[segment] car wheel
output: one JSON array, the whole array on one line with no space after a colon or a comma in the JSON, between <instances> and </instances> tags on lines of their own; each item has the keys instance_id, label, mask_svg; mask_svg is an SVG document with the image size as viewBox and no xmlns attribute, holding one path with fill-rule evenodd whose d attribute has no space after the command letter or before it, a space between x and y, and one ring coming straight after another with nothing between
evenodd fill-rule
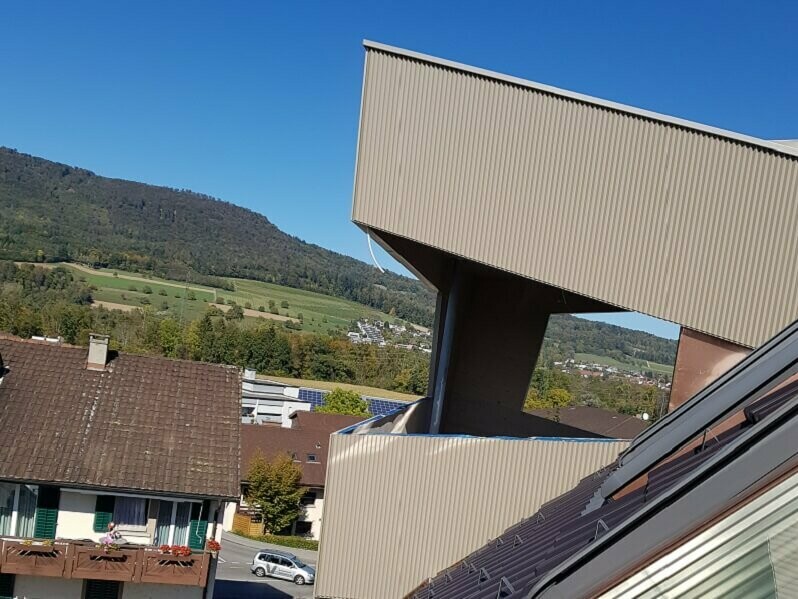
<instances>
[{"instance_id":1,"label":"car wheel","mask_svg":"<svg viewBox=\"0 0 798 599\"><path fill-rule=\"evenodd\" d=\"M293 580L295 584L300 585L304 585L305 583L305 578L300 575L296 575Z\"/></svg>"},{"instance_id":2,"label":"car wheel","mask_svg":"<svg viewBox=\"0 0 798 599\"><path fill-rule=\"evenodd\" d=\"M264 568L262 567L257 567L254 571L255 575L259 577L264 577L266 576L266 572Z\"/></svg>"}]
</instances>

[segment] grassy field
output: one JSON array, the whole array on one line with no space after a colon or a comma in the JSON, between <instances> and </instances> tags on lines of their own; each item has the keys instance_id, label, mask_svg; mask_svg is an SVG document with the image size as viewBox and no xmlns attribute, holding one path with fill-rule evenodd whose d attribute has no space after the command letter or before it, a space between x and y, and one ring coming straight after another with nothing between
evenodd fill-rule
<instances>
[{"instance_id":1,"label":"grassy field","mask_svg":"<svg viewBox=\"0 0 798 599\"><path fill-rule=\"evenodd\" d=\"M290 385L306 387L325 390L332 390L339 387L344 389L351 390L363 395L410 402L417 400L421 396L417 396L373 387L333 382L321 381L266 375L258 375L259 378L281 382Z\"/></svg>"},{"instance_id":2,"label":"grassy field","mask_svg":"<svg viewBox=\"0 0 798 599\"><path fill-rule=\"evenodd\" d=\"M73 271L76 278L96 287L92 297L99 301L140 307L149 306L158 311L164 311L176 318L190 320L200 317L211 304L232 300L243 307L250 307L252 311L245 318L245 323L252 324L270 320L270 300L281 316L296 319L302 318L302 331L323 333L336 328L348 329L350 321L365 318L395 322L396 318L354 302L317 293L256 281L229 278L236 290L232 291L197 285L188 286L181 282L147 277L119 270L101 269L97 270L74 264L60 264Z\"/></svg>"},{"instance_id":3,"label":"grassy field","mask_svg":"<svg viewBox=\"0 0 798 599\"><path fill-rule=\"evenodd\" d=\"M655 373L673 375L673 366L643 360L630 360L630 362L622 362L609 357L592 354L582 353L576 353L573 358L578 362L594 363L606 366L614 367L625 370L635 369L636 370L649 370Z\"/></svg>"}]
</instances>

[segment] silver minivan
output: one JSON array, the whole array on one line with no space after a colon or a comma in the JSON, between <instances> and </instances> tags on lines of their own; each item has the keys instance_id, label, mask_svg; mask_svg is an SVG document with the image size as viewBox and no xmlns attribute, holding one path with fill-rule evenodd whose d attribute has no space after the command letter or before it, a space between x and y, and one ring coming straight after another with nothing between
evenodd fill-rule
<instances>
[{"instance_id":1,"label":"silver minivan","mask_svg":"<svg viewBox=\"0 0 798 599\"><path fill-rule=\"evenodd\" d=\"M254 557L250 570L259 577L269 576L292 581L297 584L314 583L316 570L311 566L305 564L296 556L290 553L269 549L265 549L258 552Z\"/></svg>"}]
</instances>

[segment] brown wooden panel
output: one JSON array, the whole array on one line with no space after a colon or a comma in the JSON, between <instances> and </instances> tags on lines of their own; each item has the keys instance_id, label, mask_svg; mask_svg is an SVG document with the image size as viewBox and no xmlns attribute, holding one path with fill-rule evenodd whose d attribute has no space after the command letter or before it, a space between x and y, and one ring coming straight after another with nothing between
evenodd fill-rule
<instances>
[{"instance_id":1,"label":"brown wooden panel","mask_svg":"<svg viewBox=\"0 0 798 599\"><path fill-rule=\"evenodd\" d=\"M39 544L28 544L20 542L5 540L2 545L0 564L0 569L3 573L58 577L62 577L64 573L68 546L64 544L43 545Z\"/></svg>"}]
</instances>

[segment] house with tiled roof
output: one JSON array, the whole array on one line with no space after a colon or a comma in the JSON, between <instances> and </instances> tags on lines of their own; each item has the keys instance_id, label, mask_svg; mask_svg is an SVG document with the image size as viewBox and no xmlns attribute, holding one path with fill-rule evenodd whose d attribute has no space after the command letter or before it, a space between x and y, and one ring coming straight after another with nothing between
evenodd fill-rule
<instances>
[{"instance_id":1,"label":"house with tiled roof","mask_svg":"<svg viewBox=\"0 0 798 599\"><path fill-rule=\"evenodd\" d=\"M240 372L233 367L110 352L108 336L92 335L88 350L50 340L25 340L10 336L0 336L0 571L0 596L82 598L109 597L130 599L173 594L196 599L212 596L214 556L206 542L220 538L222 515L227 503L237 501L239 484ZM162 545L174 546L174 551L160 551ZM109 524L113 523L115 534L109 536Z\"/></svg>"},{"instance_id":2,"label":"house with tiled roof","mask_svg":"<svg viewBox=\"0 0 798 599\"><path fill-rule=\"evenodd\" d=\"M291 414L288 427L263 424L241 424L241 473L242 496L239 506L230 505L224 521L225 530L241 530L248 533L263 533L262 526L257 514L248 509L245 498L248 483L247 475L252 459L259 454L269 460L280 454L289 454L302 473L300 484L307 489L301 500L301 514L286 533L319 540L323 515L325 486L330 436L339 430L348 428L362 421L361 417L346 415L304 411L298 411Z\"/></svg>"}]
</instances>

